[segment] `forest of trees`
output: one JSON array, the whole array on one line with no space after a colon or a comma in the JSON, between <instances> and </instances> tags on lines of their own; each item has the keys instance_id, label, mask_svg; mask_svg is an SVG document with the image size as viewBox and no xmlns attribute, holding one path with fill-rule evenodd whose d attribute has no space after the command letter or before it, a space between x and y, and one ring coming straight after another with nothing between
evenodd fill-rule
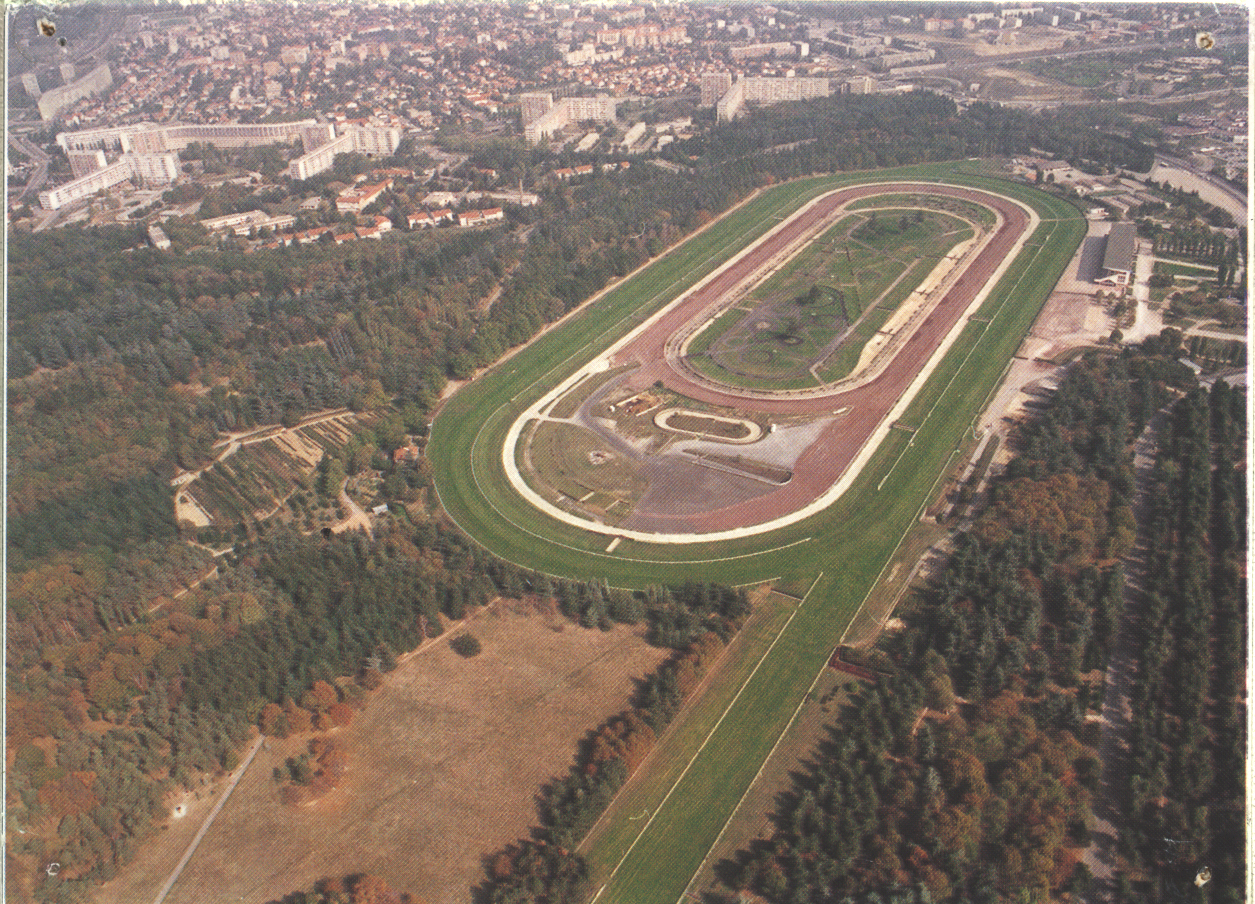
<instances>
[{"instance_id":1,"label":"forest of trees","mask_svg":"<svg viewBox=\"0 0 1255 904\"><path fill-rule=\"evenodd\" d=\"M683 650L644 685L637 711L652 731L666 724L712 654L749 611L744 593L704 584L632 594L597 583L556 581L495 559L452 530L429 523L410 530L395 529L373 542L361 534L321 538L281 532L240 551L213 580L162 611L125 628L76 643L27 650L21 662L10 659L8 740L16 752L16 768L11 772L9 818L25 832L9 849L10 865L57 861L63 866L55 877L34 869L10 869L10 899L70 903L116 872L163 814L162 800L173 787L192 787L202 774L234 769L238 751L254 727L278 737L341 725L402 654L496 596L551 596L567 616L590 629L646 620L650 642ZM547 823L557 839L588 819L588 813L571 811L568 788L550 790ZM598 749L587 762L602 764L620 755ZM33 890L17 884L19 876L38 879ZM630 743L621 729L615 743Z\"/></svg>"},{"instance_id":2,"label":"forest of trees","mask_svg":"<svg viewBox=\"0 0 1255 904\"><path fill-rule=\"evenodd\" d=\"M1125 169L1145 173L1154 163L1153 135L1144 124L1090 108L1070 108L1034 113L978 102L960 113L952 100L925 91L903 95L845 95L769 107L692 139L670 145L663 152L670 160L687 165L698 157L697 168L716 168L724 185L739 186L768 174L778 180L822 172L884 167L941 160L1027 154L1035 147L1090 171Z\"/></svg>"},{"instance_id":3,"label":"forest of trees","mask_svg":"<svg viewBox=\"0 0 1255 904\"><path fill-rule=\"evenodd\" d=\"M355 874L350 876L325 878L316 883L312 891L293 892L274 904L423 904L423 899L412 894L391 889L385 880L371 874Z\"/></svg>"},{"instance_id":4,"label":"forest of trees","mask_svg":"<svg viewBox=\"0 0 1255 904\"><path fill-rule=\"evenodd\" d=\"M1134 545L1132 443L1155 413L1176 396L1171 437L1158 461L1152 567L1157 573L1136 699L1124 854L1130 867L1118 877L1120 901L1174 901L1204 863L1220 878L1199 900L1242 900L1242 790L1245 591L1239 566L1245 554L1244 398L1220 381L1209 395L1177 361L1179 334L1170 333L1119 355L1091 356L1073 364L1047 411L1016 437L1020 453L994 488L992 502L971 530L961 534L942 576L902 614L908 628L883 639L870 657L891 675L851 691L849 704L775 814L775 834L722 866L729 885L754 889L774 902L904 902L1039 900L1086 888L1091 877L1080 861L1101 769L1090 713L1101 708L1105 669L1125 601L1121 559Z\"/></svg>"},{"instance_id":5,"label":"forest of trees","mask_svg":"<svg viewBox=\"0 0 1255 904\"><path fill-rule=\"evenodd\" d=\"M1220 380L1209 391L1195 387L1172 406L1161 440L1152 481L1149 544L1156 553L1148 559L1146 606L1140 621L1140 663L1132 704L1131 768L1128 776L1124 833L1133 867L1149 875L1147 886L1128 893L1124 900L1174 901L1189 887L1201 865L1212 869L1211 902L1244 901L1244 795L1247 598L1244 574L1247 537L1246 398Z\"/></svg>"}]
</instances>

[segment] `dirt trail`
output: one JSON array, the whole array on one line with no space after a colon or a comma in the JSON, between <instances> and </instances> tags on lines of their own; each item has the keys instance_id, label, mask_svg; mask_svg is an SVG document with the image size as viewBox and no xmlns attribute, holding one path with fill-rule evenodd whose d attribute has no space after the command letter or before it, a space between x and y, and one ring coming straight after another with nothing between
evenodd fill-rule
<instances>
[{"instance_id":1,"label":"dirt trail","mask_svg":"<svg viewBox=\"0 0 1255 904\"><path fill-rule=\"evenodd\" d=\"M339 533L352 528L359 528L365 531L367 535L373 538L373 529L370 517L346 492L347 480L341 485L339 491L340 504L349 512L349 516L344 520L331 528L333 533Z\"/></svg>"},{"instance_id":2,"label":"dirt trail","mask_svg":"<svg viewBox=\"0 0 1255 904\"><path fill-rule=\"evenodd\" d=\"M1158 412L1135 443L1134 458L1137 485L1133 505L1138 527L1136 544L1124 559L1125 581L1124 604L1105 680L1106 689L1101 718L1100 758L1102 769L1099 788L1093 800L1094 821L1091 831L1091 843L1084 853L1083 861L1095 878L1084 900L1090 904L1112 901L1114 893L1114 875L1120 844L1120 830L1123 790L1128 780L1128 735L1131 717L1131 694L1138 667L1138 640L1143 630L1144 580L1149 548L1146 528L1149 518L1151 502L1149 494L1157 437L1166 420L1164 412Z\"/></svg>"},{"instance_id":3,"label":"dirt trail","mask_svg":"<svg viewBox=\"0 0 1255 904\"><path fill-rule=\"evenodd\" d=\"M155 898L154 904L161 904L176 883L217 816L245 774L265 739L259 735L255 740L243 763L239 766L213 808L210 812L173 872Z\"/></svg>"}]
</instances>

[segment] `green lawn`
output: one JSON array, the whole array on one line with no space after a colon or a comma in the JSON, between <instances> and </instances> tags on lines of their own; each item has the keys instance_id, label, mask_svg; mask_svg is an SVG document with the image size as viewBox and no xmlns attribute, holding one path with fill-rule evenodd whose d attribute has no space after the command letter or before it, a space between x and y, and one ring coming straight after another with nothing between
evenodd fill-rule
<instances>
[{"instance_id":1,"label":"green lawn","mask_svg":"<svg viewBox=\"0 0 1255 904\"><path fill-rule=\"evenodd\" d=\"M580 849L596 851L592 865L596 874L607 875L627 852L646 824L639 814L651 814L673 788L693 758L737 697L749 676L777 639L797 608L797 602L777 595L770 595L758 607L711 675L709 690L691 699L661 738L651 758L623 789Z\"/></svg>"},{"instance_id":2,"label":"green lawn","mask_svg":"<svg viewBox=\"0 0 1255 904\"><path fill-rule=\"evenodd\" d=\"M1174 276L1182 276L1198 280L1203 279L1214 279L1217 274L1217 266L1212 266L1156 259L1153 269L1155 273L1162 273Z\"/></svg>"},{"instance_id":3,"label":"green lawn","mask_svg":"<svg viewBox=\"0 0 1255 904\"><path fill-rule=\"evenodd\" d=\"M780 390L817 387L818 383L809 372L812 365L819 364L821 378L827 382L849 375L867 342L945 255L972 233L966 223L940 211L928 211L922 223L913 222L913 211L892 208L877 211L879 227L873 234L864 215L843 217L750 293L749 299L714 320L688 348L689 364L706 377L731 386ZM800 306L793 301L818 284L837 287L827 289L827 303ZM857 320L857 329L830 353L824 351L834 338ZM858 321L865 305L874 304L877 308ZM903 232L898 227L900 218L906 217L909 227Z\"/></svg>"},{"instance_id":4,"label":"green lawn","mask_svg":"<svg viewBox=\"0 0 1255 904\"><path fill-rule=\"evenodd\" d=\"M1036 311L1006 302L1052 287L1069 255L1051 254L1037 247L1029 260L1008 272L1006 279L1016 290L988 309L995 315L991 324L972 323L932 385L909 409L904 420L921 425L913 435L893 434L870 471L884 476L880 491L865 484L857 494L874 514L856 519L857 527L828 532L824 552L813 559L826 573L763 665L746 686L734 715L727 717L606 886L598 902L677 901L726 822L857 609L874 586L883 567L933 491L943 466L966 432L968 418L975 415ZM1042 224L1074 250L1084 232L1084 223ZM608 859L593 845L589 855L599 867ZM1045 275L1050 262L1055 262L1053 279Z\"/></svg>"},{"instance_id":5,"label":"green lawn","mask_svg":"<svg viewBox=\"0 0 1255 904\"><path fill-rule=\"evenodd\" d=\"M769 226L765 221L836 185L868 180L867 174L802 181L773 189L658 261L574 318L457 393L437 416L429 449L440 499L449 513L474 539L506 559L555 574L576 577L603 577L622 586L708 577L715 562L724 580L744 584L801 570L817 573L811 554L796 542L851 525L865 509L857 487L826 512L772 534L713 544L662 545L624 540L612 556L604 553L608 538L550 520L513 493L501 467L501 445L511 420L542 393L687 286L692 284ZM1010 329L1021 336L1055 279L1047 271L1063 267L1061 260L1056 267L1038 268L1037 291L1019 293L1026 315ZM1011 182L994 187L1036 199L1044 219L1077 214L1062 202ZM926 167L874 174L877 179L949 177L951 182L971 180L947 167ZM1001 372L1001 363L990 362L988 384ZM986 305L997 303L1002 293L994 291ZM1016 335L1002 361L1015 349Z\"/></svg>"},{"instance_id":6,"label":"green lawn","mask_svg":"<svg viewBox=\"0 0 1255 904\"><path fill-rule=\"evenodd\" d=\"M1085 221L1072 206L1028 186L973 174L971 164L951 164L804 180L773 188L654 263L583 312L456 394L437 417L428 449L442 503L469 535L503 558L556 575L605 579L621 587L706 578L739 585L777 578L804 588L823 575L766 657L759 637L730 650L729 670L749 680L729 679L692 703L683 719L697 719L686 735L678 724L624 794L638 794L649 819L625 804L590 839L587 853L606 886L599 900L633 903L677 900L907 530L915 523L1004 369L1085 233ZM666 545L624 540L611 555L604 551L610 538L554 522L531 507L510 489L500 462L505 432L521 410L636 324L805 200L839 185L893 179L928 179L984 187L1026 202L1039 211L1040 226L904 415L915 432L892 431L848 492L828 509L788 528L740 540L686 545Z\"/></svg>"}]
</instances>

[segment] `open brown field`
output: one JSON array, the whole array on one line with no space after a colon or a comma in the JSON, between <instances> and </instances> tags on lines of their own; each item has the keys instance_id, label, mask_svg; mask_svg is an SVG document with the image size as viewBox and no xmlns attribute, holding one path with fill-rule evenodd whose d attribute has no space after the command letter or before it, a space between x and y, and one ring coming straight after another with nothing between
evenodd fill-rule
<instances>
[{"instance_id":1,"label":"open brown field","mask_svg":"<svg viewBox=\"0 0 1255 904\"><path fill-rule=\"evenodd\" d=\"M484 650L471 660L451 652L444 636L405 660L340 736L350 754L348 774L339 788L299 809L283 806L271 770L304 749L310 735L274 742L262 749L169 895L167 904L244 901L260 904L309 887L321 877L367 871L431 904L468 904L471 886L483 879L482 856L526 835L536 820L535 795L545 782L566 772L580 738L603 719L625 707L638 678L655 668L667 651L646 646L640 629L621 627L609 632L580 629L552 611L537 612L520 603L499 602L472 619L471 628ZM208 794L96 895L98 904L148 904L169 874L211 803Z\"/></svg>"}]
</instances>

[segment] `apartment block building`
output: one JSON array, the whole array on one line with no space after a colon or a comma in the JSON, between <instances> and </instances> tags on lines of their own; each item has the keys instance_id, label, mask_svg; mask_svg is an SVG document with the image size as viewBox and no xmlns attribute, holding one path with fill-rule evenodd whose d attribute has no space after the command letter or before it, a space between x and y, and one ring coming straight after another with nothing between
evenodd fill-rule
<instances>
[{"instance_id":1,"label":"apartment block building","mask_svg":"<svg viewBox=\"0 0 1255 904\"><path fill-rule=\"evenodd\" d=\"M108 163L104 151L98 149L83 151L71 151L67 153L73 175L77 179L107 167Z\"/></svg>"},{"instance_id":2,"label":"apartment block building","mask_svg":"<svg viewBox=\"0 0 1255 904\"><path fill-rule=\"evenodd\" d=\"M127 160L123 159L111 165L64 184L54 189L40 192L39 197L41 207L46 210L56 210L74 202L89 197L102 189L107 190L123 182L130 180L132 176L131 168Z\"/></svg>"},{"instance_id":3,"label":"apartment block building","mask_svg":"<svg viewBox=\"0 0 1255 904\"><path fill-rule=\"evenodd\" d=\"M716 105L721 97L731 88L733 81L733 75L729 72L703 72L700 79L701 104L704 108Z\"/></svg>"},{"instance_id":4,"label":"apartment block building","mask_svg":"<svg viewBox=\"0 0 1255 904\"><path fill-rule=\"evenodd\" d=\"M80 79L42 93L37 102L41 118L45 120L53 119L62 111L82 99L105 91L112 86L112 77L108 64L101 64Z\"/></svg>"},{"instance_id":5,"label":"apartment block building","mask_svg":"<svg viewBox=\"0 0 1255 904\"><path fill-rule=\"evenodd\" d=\"M525 136L529 142L536 143L555 134L570 123L588 120L603 122L615 121L617 113L617 98L602 94L594 97L570 97L552 101L551 105L542 116L529 122L525 113L524 120L524 128Z\"/></svg>"},{"instance_id":6,"label":"apartment block building","mask_svg":"<svg viewBox=\"0 0 1255 904\"><path fill-rule=\"evenodd\" d=\"M785 102L794 102L812 98L829 96L832 92L829 78L775 78L752 76L737 80L715 103L718 121L730 121L738 114L746 102L758 103L767 105Z\"/></svg>"}]
</instances>

